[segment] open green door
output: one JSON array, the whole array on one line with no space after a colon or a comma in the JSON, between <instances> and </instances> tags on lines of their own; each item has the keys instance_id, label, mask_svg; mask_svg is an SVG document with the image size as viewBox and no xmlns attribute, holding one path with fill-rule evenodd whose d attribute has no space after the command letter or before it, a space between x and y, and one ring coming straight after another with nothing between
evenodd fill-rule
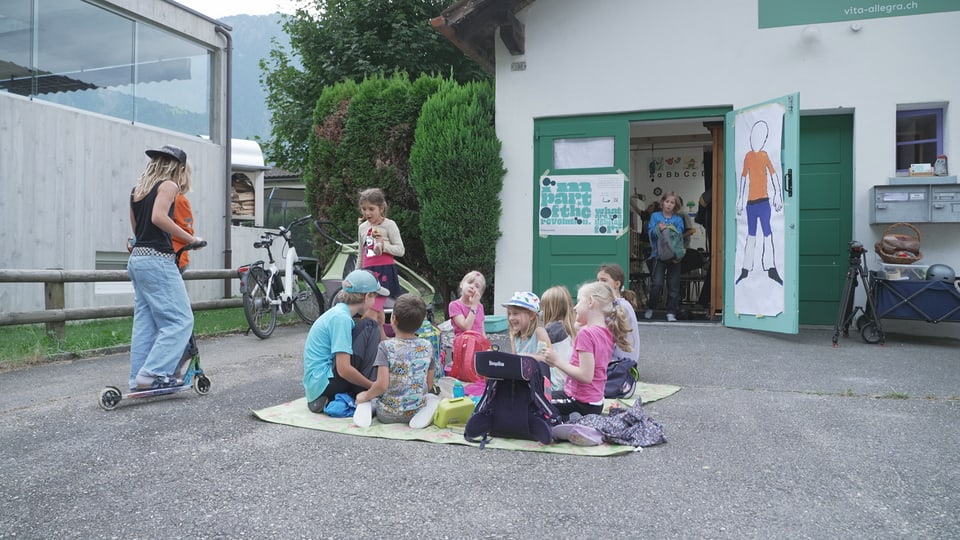
<instances>
[{"instance_id":1,"label":"open green door","mask_svg":"<svg viewBox=\"0 0 960 540\"><path fill-rule=\"evenodd\" d=\"M724 287L724 326L797 334L799 329L798 305L799 265L799 93L726 113L726 130L725 213L728 222L725 228Z\"/></svg>"},{"instance_id":2,"label":"open green door","mask_svg":"<svg viewBox=\"0 0 960 540\"><path fill-rule=\"evenodd\" d=\"M629 171L629 123L621 118L600 118L578 117L574 118L537 120L535 127L534 228L533 287L537 295L553 285L565 285L575 297L579 284L595 279L597 267L603 263L616 263L625 269L629 269L629 248L628 179L625 173Z\"/></svg>"}]
</instances>

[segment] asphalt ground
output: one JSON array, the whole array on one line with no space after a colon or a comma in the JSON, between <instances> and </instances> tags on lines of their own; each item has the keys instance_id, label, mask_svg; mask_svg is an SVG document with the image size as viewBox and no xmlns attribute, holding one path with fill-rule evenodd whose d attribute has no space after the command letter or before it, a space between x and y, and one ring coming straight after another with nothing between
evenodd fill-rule
<instances>
[{"instance_id":1,"label":"asphalt ground","mask_svg":"<svg viewBox=\"0 0 960 540\"><path fill-rule=\"evenodd\" d=\"M104 385L124 386L129 368L126 353L60 362L0 373L0 538L22 538L956 538L960 536L960 341L890 334L884 348L850 337L831 347L832 328L803 328L798 336L729 329L710 323L642 324L642 380L682 386L680 393L646 406L646 412L663 424L668 443L619 457L595 458L354 437L262 422L249 411L301 398L302 348L307 326L280 327L269 340L237 335L201 340L202 363L213 385L204 397L190 391L156 399L122 402L113 412L99 409L96 396Z\"/></svg>"}]
</instances>

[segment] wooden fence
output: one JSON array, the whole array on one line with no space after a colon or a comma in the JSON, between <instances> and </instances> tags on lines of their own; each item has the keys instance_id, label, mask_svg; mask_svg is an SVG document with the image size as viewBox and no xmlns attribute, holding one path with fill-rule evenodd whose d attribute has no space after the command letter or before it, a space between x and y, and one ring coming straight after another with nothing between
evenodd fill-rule
<instances>
[{"instance_id":1,"label":"wooden fence","mask_svg":"<svg viewBox=\"0 0 960 540\"><path fill-rule=\"evenodd\" d=\"M65 323L69 321L133 316L133 306L113 306L65 309L65 282L107 282L130 281L126 270L18 270L0 269L0 283L44 282L45 309L41 311L25 312L0 312L0 326L9 326L29 324L45 323L48 334L54 334L62 339L65 335ZM238 279L237 271L232 269L194 270L187 269L182 276L184 280L220 279L225 280ZM241 297L206 301L192 302L191 306L194 311L239 307L243 305Z\"/></svg>"}]
</instances>

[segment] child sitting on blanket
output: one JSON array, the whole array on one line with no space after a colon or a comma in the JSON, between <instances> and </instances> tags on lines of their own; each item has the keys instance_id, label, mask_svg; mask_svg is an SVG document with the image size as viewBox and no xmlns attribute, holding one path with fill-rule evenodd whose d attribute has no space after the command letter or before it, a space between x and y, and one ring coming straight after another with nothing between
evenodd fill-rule
<instances>
[{"instance_id":1,"label":"child sitting on blanket","mask_svg":"<svg viewBox=\"0 0 960 540\"><path fill-rule=\"evenodd\" d=\"M627 352L631 348L628 336L630 330L627 315L623 306L615 302L616 296L609 285L599 281L582 285L577 293L576 321L579 326L574 343L573 354L568 358L561 358L554 349L548 349L542 357L549 366L558 368L567 375L563 390L553 392L553 402L566 422L571 413L588 414L601 414L604 402L604 389L607 377L607 367L611 359L615 342Z\"/></svg>"},{"instance_id":2,"label":"child sitting on blanket","mask_svg":"<svg viewBox=\"0 0 960 540\"><path fill-rule=\"evenodd\" d=\"M378 281L369 271L355 270L346 276L342 283L342 289L337 296L338 303L329 309L313 323L306 339L303 356L304 368L303 384L309 409L315 413L322 413L327 404L339 393L346 393L352 396L372 386L375 375L374 362L376 347L380 342L379 324L374 319L363 319L355 325L353 317L363 315L373 304L377 296L388 296L390 291L380 286Z\"/></svg>"},{"instance_id":3,"label":"child sitting on blanket","mask_svg":"<svg viewBox=\"0 0 960 540\"><path fill-rule=\"evenodd\" d=\"M371 425L374 408L380 423L408 423L411 428L421 429L431 425L440 400L439 396L428 393L432 386L435 360L431 343L426 339L417 337L415 333L421 326L426 315L426 305L420 297L404 293L396 301L393 308L392 323L396 337L381 342L374 364L377 370L376 380L369 389L359 393L356 398L357 407L353 420L359 427L367 427Z\"/></svg>"},{"instance_id":4,"label":"child sitting on blanket","mask_svg":"<svg viewBox=\"0 0 960 540\"><path fill-rule=\"evenodd\" d=\"M507 310L507 316L512 353L531 355L545 352L550 346L550 339L545 328L539 324L540 300L533 292L517 291L508 301L502 304ZM538 363L545 380L545 387L552 389L550 369L546 364Z\"/></svg>"}]
</instances>

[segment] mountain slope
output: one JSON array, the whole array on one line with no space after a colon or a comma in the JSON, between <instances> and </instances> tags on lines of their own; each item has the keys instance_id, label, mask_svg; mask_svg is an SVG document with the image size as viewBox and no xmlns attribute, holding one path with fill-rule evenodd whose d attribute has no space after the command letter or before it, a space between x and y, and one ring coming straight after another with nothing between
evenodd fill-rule
<instances>
[{"instance_id":1,"label":"mountain slope","mask_svg":"<svg viewBox=\"0 0 960 540\"><path fill-rule=\"evenodd\" d=\"M260 82L261 73L259 65L260 60L268 57L274 46L270 41L275 38L281 46L289 51L289 37L283 32L280 14L258 16L240 15L225 17L221 20L233 28L232 34L234 50L233 59L233 109L232 134L234 138L249 139L255 138L266 139L270 138L270 114L266 104L266 91Z\"/></svg>"}]
</instances>

